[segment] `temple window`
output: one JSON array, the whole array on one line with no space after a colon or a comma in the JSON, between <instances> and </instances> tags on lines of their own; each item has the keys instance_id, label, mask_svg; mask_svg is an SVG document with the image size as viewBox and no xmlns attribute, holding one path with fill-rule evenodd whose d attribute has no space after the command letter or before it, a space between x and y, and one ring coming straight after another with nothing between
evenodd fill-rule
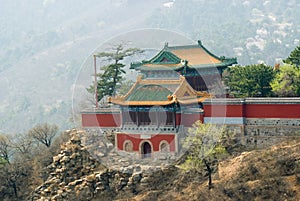
<instances>
[{"instance_id":1,"label":"temple window","mask_svg":"<svg viewBox=\"0 0 300 201\"><path fill-rule=\"evenodd\" d=\"M127 139L124 143L123 148L124 151L128 152L132 152L133 150L133 145L132 141L128 140Z\"/></svg>"},{"instance_id":2,"label":"temple window","mask_svg":"<svg viewBox=\"0 0 300 201\"><path fill-rule=\"evenodd\" d=\"M159 147L161 152L166 153L170 151L169 148L169 143L168 145L167 141L161 141L160 146L161 147Z\"/></svg>"}]
</instances>

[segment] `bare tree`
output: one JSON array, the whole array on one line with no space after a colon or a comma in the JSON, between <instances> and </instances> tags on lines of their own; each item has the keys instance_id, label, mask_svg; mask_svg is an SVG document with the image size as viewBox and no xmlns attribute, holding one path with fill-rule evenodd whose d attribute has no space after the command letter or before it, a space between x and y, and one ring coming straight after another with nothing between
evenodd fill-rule
<instances>
[{"instance_id":1,"label":"bare tree","mask_svg":"<svg viewBox=\"0 0 300 201\"><path fill-rule=\"evenodd\" d=\"M30 177L32 170L30 161L26 160L22 161L14 161L0 168L0 179L1 183L0 194L0 200L24 200L26 195L30 190L29 186L30 187L29 183L30 181Z\"/></svg>"},{"instance_id":2,"label":"bare tree","mask_svg":"<svg viewBox=\"0 0 300 201\"><path fill-rule=\"evenodd\" d=\"M10 156L12 155L13 151L12 147L11 146L11 140L9 136L8 135L0 134L0 157L1 157L7 161L9 164L10 162Z\"/></svg>"},{"instance_id":3,"label":"bare tree","mask_svg":"<svg viewBox=\"0 0 300 201\"><path fill-rule=\"evenodd\" d=\"M23 134L18 134L13 136L13 141L12 139L11 145L15 150L15 151L21 155L21 157L28 156L26 157L31 157L32 155L32 151L34 140L33 138L26 133L21 133Z\"/></svg>"},{"instance_id":4,"label":"bare tree","mask_svg":"<svg viewBox=\"0 0 300 201\"><path fill-rule=\"evenodd\" d=\"M51 125L47 123L43 123L45 124L39 124L34 127L28 131L29 136L30 136L37 141L42 143L43 144L47 147L50 147L53 139L57 133L58 131L58 126L56 125Z\"/></svg>"}]
</instances>

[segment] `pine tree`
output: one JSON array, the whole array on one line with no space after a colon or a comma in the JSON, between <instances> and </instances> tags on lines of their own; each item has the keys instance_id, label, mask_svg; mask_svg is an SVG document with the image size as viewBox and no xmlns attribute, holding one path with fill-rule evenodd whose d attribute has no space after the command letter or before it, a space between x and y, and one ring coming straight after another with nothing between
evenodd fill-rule
<instances>
[{"instance_id":1,"label":"pine tree","mask_svg":"<svg viewBox=\"0 0 300 201\"><path fill-rule=\"evenodd\" d=\"M299 46L295 48L291 53L287 59L283 60L284 63L292 65L295 65L296 67L300 67L300 46Z\"/></svg>"},{"instance_id":2,"label":"pine tree","mask_svg":"<svg viewBox=\"0 0 300 201\"><path fill-rule=\"evenodd\" d=\"M280 67L279 70L274 79L271 83L272 90L275 94L275 95L283 97L295 97L300 96L300 69L293 65L287 65L287 64Z\"/></svg>"},{"instance_id":3,"label":"pine tree","mask_svg":"<svg viewBox=\"0 0 300 201\"><path fill-rule=\"evenodd\" d=\"M273 68L264 64L255 64L257 65L238 66L234 66L227 69L224 74L224 79L226 84L230 89L230 93L237 97L265 97L271 95L271 88L270 83L273 79L275 75Z\"/></svg>"},{"instance_id":4,"label":"pine tree","mask_svg":"<svg viewBox=\"0 0 300 201\"><path fill-rule=\"evenodd\" d=\"M111 96L116 94L116 89L121 85L123 78L123 74L127 73L124 70L125 64L121 63L126 57L132 56L135 54L142 53L143 51L137 48L129 48L124 50L123 46L124 45L120 44L112 48L113 52L100 52L95 54L96 58L97 57L112 63L103 66L99 69L103 70L103 73L97 73L97 85L98 101L99 101L104 97L107 95ZM94 93L94 85L90 85L91 86L87 89L90 93Z\"/></svg>"}]
</instances>

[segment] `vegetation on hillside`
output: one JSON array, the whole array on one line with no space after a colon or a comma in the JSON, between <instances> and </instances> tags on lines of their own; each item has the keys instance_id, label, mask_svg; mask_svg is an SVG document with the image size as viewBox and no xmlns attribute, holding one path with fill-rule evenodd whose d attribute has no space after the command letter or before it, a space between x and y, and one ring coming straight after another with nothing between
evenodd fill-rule
<instances>
[{"instance_id":1,"label":"vegetation on hillside","mask_svg":"<svg viewBox=\"0 0 300 201\"><path fill-rule=\"evenodd\" d=\"M56 135L59 129L57 125L51 125L47 123L43 123L45 124L39 124L34 127L28 131L28 135L32 138L38 142L44 144L46 147L50 147L54 138Z\"/></svg>"},{"instance_id":2,"label":"vegetation on hillside","mask_svg":"<svg viewBox=\"0 0 300 201\"><path fill-rule=\"evenodd\" d=\"M286 200L300 200L300 143L298 139L285 142L260 150L254 150L240 153L220 162L216 171L213 175L214 181L214 187L207 191L207 184L202 175L194 171L182 173L178 173L179 176L170 178L164 182L171 183L167 187L150 192L146 192L134 198L137 200L148 200L155 199L180 201L181 200L198 200L202 201L211 200Z\"/></svg>"},{"instance_id":3,"label":"vegetation on hillside","mask_svg":"<svg viewBox=\"0 0 300 201\"><path fill-rule=\"evenodd\" d=\"M200 39L207 48L218 55L230 56L236 56L240 65L250 65L263 62L269 65L273 65L278 62L281 58L285 58L294 47L299 45L299 24L296 20L300 18L300 14L298 11L300 4L292 0L287 1L283 0L275 1L262 1L258 0L250 1L243 1L227 0L211 1L193 0L189 1L181 0L177 0L168 8L160 8L148 19L148 23L153 27L157 27L186 33L195 40Z\"/></svg>"},{"instance_id":4,"label":"vegetation on hillside","mask_svg":"<svg viewBox=\"0 0 300 201\"><path fill-rule=\"evenodd\" d=\"M112 169L103 170L104 166L94 159L86 149L80 145L80 139L77 135L67 142L69 138L69 131L57 137L50 147L37 142L26 133L4 141L10 148L11 153L9 161L3 159L2 151L0 158L0 200L24 200L38 195L43 196L55 195L59 197L70 196L83 200L88 197L97 200L101 199L110 200L120 199L145 200L159 199L164 200L218 200L222 199L241 200L266 199L289 200L300 198L300 160L299 139L290 139L286 142L265 149L243 152L243 148L237 147L231 134L221 127L197 123L191 130L190 142L191 148L187 160L183 164L179 162L179 166L171 165L156 171L136 174L132 172L122 172ZM126 180L125 188L123 176L132 180ZM210 177L213 185L206 182ZM94 184L87 188L86 184ZM123 167L123 171L129 170ZM92 169L82 167L93 167ZM93 185L99 187L95 189ZM70 133L78 132L75 130ZM60 144L62 148L60 152Z\"/></svg>"},{"instance_id":5,"label":"vegetation on hillside","mask_svg":"<svg viewBox=\"0 0 300 201\"><path fill-rule=\"evenodd\" d=\"M297 46L290 54L285 60L282 61L287 64L294 65L297 67L300 67L300 46Z\"/></svg>"},{"instance_id":6,"label":"vegetation on hillside","mask_svg":"<svg viewBox=\"0 0 300 201\"><path fill-rule=\"evenodd\" d=\"M189 134L185 140L184 146L188 148L188 153L186 161L180 166L184 169L188 170L192 169L200 173L205 169L208 175L208 187L209 189L213 187L212 178L212 174L215 170L214 169L218 162L221 158L228 154L226 148L233 147L233 144L228 144L233 141L233 134L228 130L224 127L219 127L215 125L209 124L204 124L200 122L202 121L198 121L193 124L193 127L189 129Z\"/></svg>"},{"instance_id":7,"label":"vegetation on hillside","mask_svg":"<svg viewBox=\"0 0 300 201\"><path fill-rule=\"evenodd\" d=\"M2 88L0 95L0 126L2 132L22 132L29 129L34 124L48 120L57 124L64 129L73 126L65 116L70 116L72 91L79 72L87 75L82 79L87 82L76 85L83 84L82 91L89 85L93 66L82 66L83 62L90 52L109 38L129 31L147 27L159 28L180 33L194 41L200 39L209 50L219 56L236 57L240 65L250 65L264 62L272 66L290 53L299 43L299 2L293 0L249 1L223 0L219 1L185 0L170 1L166 4L159 0L148 1L128 0L104 0L100 2L95 0L82 1L78 0L55 1L51 0L29 0L29 2L16 3L12 1L5 1L1 3L0 31L0 81ZM13 126L20 121L24 122L18 126ZM92 70L80 71L85 67ZM148 40L147 35L143 35L144 40ZM173 41L162 41L171 44Z\"/></svg>"},{"instance_id":8,"label":"vegetation on hillside","mask_svg":"<svg viewBox=\"0 0 300 201\"><path fill-rule=\"evenodd\" d=\"M134 1L104 0L100 1L92 0L67 0L63 1L43 0L30 0L26 2L19 2L5 1L1 2L0 31L0 84L2 88L0 94L0 132L10 133L23 132L31 128L34 124L47 121L55 123L62 129L74 128L74 121L70 121L73 110L77 105L71 105L87 94L85 88L89 86L93 65L89 65L89 53L96 51L103 51L100 45L112 37L145 25L142 21L148 16L144 16L146 6L149 13L155 8L161 4L157 1ZM77 88L79 95L72 97L73 93ZM16 122L23 122L16 126Z\"/></svg>"},{"instance_id":9,"label":"vegetation on hillside","mask_svg":"<svg viewBox=\"0 0 300 201\"><path fill-rule=\"evenodd\" d=\"M268 97L272 96L287 97L296 97L300 96L300 68L298 67L298 63L300 59L300 48L296 47L284 61L289 64L284 63L281 67L278 63L275 67L268 66L264 64L260 64L243 66L238 65L236 66L232 66L225 70L224 75L224 79L225 83L229 88L229 92L231 96L238 97Z\"/></svg>"},{"instance_id":10,"label":"vegetation on hillside","mask_svg":"<svg viewBox=\"0 0 300 201\"><path fill-rule=\"evenodd\" d=\"M34 188L44 182L48 176L47 166L52 162L52 157L58 153L61 144L65 143L68 138L68 136L63 133L54 138L57 133L58 127L55 125L51 125L46 123L37 125L27 132L14 135L10 135L0 134L0 196L0 200L7 200L11 201L18 200L25 200L26 198Z\"/></svg>"},{"instance_id":11,"label":"vegetation on hillside","mask_svg":"<svg viewBox=\"0 0 300 201\"><path fill-rule=\"evenodd\" d=\"M86 54L109 36L139 27L150 27L178 31L190 37L194 40L201 39L207 48L218 55L236 56L241 65L232 67L226 72L225 79L234 97L257 96L300 96L300 56L299 35L300 25L297 20L300 18L299 3L293 0L263 1L239 1L233 0L209 1L195 0L189 1L177 0L163 6L159 3L155 10L150 6L154 1L144 6L134 7L141 2L137 0L117 1L96 1L92 0L82 1L49 1L32 0L28 2L20 2L6 1L1 3L0 31L0 82L2 87L0 95L0 131L5 130L21 131L39 122L53 120L61 126L69 127L68 118L71 106L70 97L76 75ZM169 199L174 200L219 200L223 199L242 200L264 199L293 200L300 199L300 179L299 142L290 141L286 144L278 145L268 149L243 153L220 163L220 156L232 148L230 142L219 135L216 139L217 130L207 136L207 130L210 125L198 125L190 131L196 136L186 139L193 145L188 158L183 166L188 167L189 171L182 171L174 166L159 177L153 173L154 180L153 185L138 195L137 200ZM46 167L52 163L53 156L57 155L61 145L69 138L65 134L58 135L58 126L45 123L35 126L27 132L22 132L12 135L0 134L0 200L25 200L29 193L47 179L49 172ZM98 74L99 101L104 95L112 95L116 91L124 92L131 83L123 84L124 58L140 51L136 49L124 50L122 46L117 46L114 52L101 52L95 56L106 59L113 62L103 67L102 72ZM279 68L274 70L271 66L281 61L297 45ZM208 177L210 188L214 180L214 187L209 192L205 181ZM207 147L209 141L213 146ZM59 188L64 189L63 182ZM91 85L90 92L94 92Z\"/></svg>"},{"instance_id":12,"label":"vegetation on hillside","mask_svg":"<svg viewBox=\"0 0 300 201\"><path fill-rule=\"evenodd\" d=\"M258 65L238 66L240 65L230 67L223 73L225 74L224 79L226 84L229 88L231 94L235 97L264 97L271 96L271 92L272 88L271 89L270 82L274 79L275 73L273 67L262 64L256 64Z\"/></svg>"},{"instance_id":13,"label":"vegetation on hillside","mask_svg":"<svg viewBox=\"0 0 300 201\"><path fill-rule=\"evenodd\" d=\"M297 67L292 65L284 65L279 68L279 69L275 77L270 84L272 88L272 90L277 96L284 97L299 97L300 95L300 68Z\"/></svg>"}]
</instances>

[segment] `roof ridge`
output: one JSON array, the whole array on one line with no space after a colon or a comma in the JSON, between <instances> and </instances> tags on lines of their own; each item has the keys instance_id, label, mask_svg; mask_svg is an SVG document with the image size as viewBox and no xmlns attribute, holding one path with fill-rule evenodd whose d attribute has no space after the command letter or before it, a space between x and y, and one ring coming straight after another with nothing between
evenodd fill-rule
<instances>
[{"instance_id":1,"label":"roof ridge","mask_svg":"<svg viewBox=\"0 0 300 201\"><path fill-rule=\"evenodd\" d=\"M109 102L115 101L118 100L122 101L126 100L126 99L132 92L141 81L142 79L142 75L138 75L140 76L137 76L137 80L136 81L128 91L125 95L117 96L113 96L115 97L111 96L109 98Z\"/></svg>"},{"instance_id":2,"label":"roof ridge","mask_svg":"<svg viewBox=\"0 0 300 201\"><path fill-rule=\"evenodd\" d=\"M168 50L168 48L163 48L159 53L152 58L153 59L148 60L148 63L159 63L161 62L156 60L160 60L158 59L165 57L171 60L170 62L165 62L168 63L176 64L179 63L181 60L181 58L180 58L176 55L175 54Z\"/></svg>"},{"instance_id":3,"label":"roof ridge","mask_svg":"<svg viewBox=\"0 0 300 201\"><path fill-rule=\"evenodd\" d=\"M181 82L181 80L179 79L142 79L140 83L141 84L180 84Z\"/></svg>"},{"instance_id":4,"label":"roof ridge","mask_svg":"<svg viewBox=\"0 0 300 201\"><path fill-rule=\"evenodd\" d=\"M237 63L236 58L227 58L224 56L218 56L209 51L202 43L199 39L197 44L169 46L169 44L165 43L164 47L153 57L149 60L145 60L141 62L136 63L132 63L130 68L138 70L169 70L162 68L168 66L174 70L179 70L183 67L182 60L190 60L188 65L194 68L211 67L212 64L214 68L215 67L225 67ZM192 51L194 55L196 53L200 56L195 55L188 57L190 59L184 58L189 51ZM205 59L203 56L201 58L200 55L205 55ZM163 59L166 58L166 60ZM207 60L210 59L210 61Z\"/></svg>"},{"instance_id":5,"label":"roof ridge","mask_svg":"<svg viewBox=\"0 0 300 201\"><path fill-rule=\"evenodd\" d=\"M186 83L187 82L184 76L180 75L180 81L181 81L176 89L173 94L177 94L179 90L183 87L184 83Z\"/></svg>"}]
</instances>

